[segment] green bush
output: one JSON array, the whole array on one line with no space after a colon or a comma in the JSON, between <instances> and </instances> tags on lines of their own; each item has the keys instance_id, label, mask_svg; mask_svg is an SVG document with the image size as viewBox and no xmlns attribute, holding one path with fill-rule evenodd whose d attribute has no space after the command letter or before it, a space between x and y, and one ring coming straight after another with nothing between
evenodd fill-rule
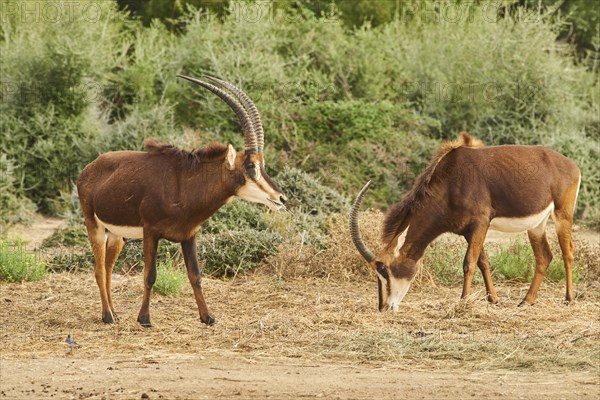
<instances>
[{"instance_id":1,"label":"green bush","mask_svg":"<svg viewBox=\"0 0 600 400\"><path fill-rule=\"evenodd\" d=\"M494 275L506 280L520 282L530 282L533 276L535 265L535 258L531 246L527 243L514 242L507 246L503 246L500 252L490 257L490 261ZM547 269L545 276L549 281L556 282L565 280L565 273L561 253L555 255ZM580 282L580 277L577 265L573 267L573 282Z\"/></svg>"},{"instance_id":2,"label":"green bush","mask_svg":"<svg viewBox=\"0 0 600 400\"><path fill-rule=\"evenodd\" d=\"M234 113L213 94L174 77L178 72L192 75L215 74L241 85L255 100L265 123L267 166L274 177L286 167L301 169L326 186L352 197L367 179L375 181L367 206L388 207L408 189L442 139L454 138L459 130L467 130L489 145L512 143L548 145L578 161L584 175L576 217L599 224L600 181L594 162L598 157L600 130L598 75L573 59L571 49L555 40L562 27L548 18L531 23L515 13L491 22L478 2L470 3L469 18L432 20L430 14L415 13L407 16L397 12L396 4L378 7L356 0L338 7L343 12L333 19L317 11L329 5L319 0L273 6L282 12L265 13L257 19L240 17L235 11L246 4L231 2L231 15L224 11L224 2L218 2L219 18L212 17L204 11L186 11L185 1L169 6L161 0L142 10L147 26L116 11L115 2L102 2L102 19L96 23L77 18L29 24L17 18L6 18L0 30L0 68L4 72L0 116L0 136L0 159L14 164L14 180L1 183L2 218L14 220L25 195L43 212L57 214L70 210L65 201L81 168L102 152L119 149L141 149L143 138L152 136L186 146L207 144L212 139L242 147L240 128ZM252 221L243 227L261 230L270 224L246 210L223 210ZM329 197L317 208L314 204L324 198L307 198L299 211L332 210ZM150 17L155 12L162 16L182 18L168 22L172 31ZM221 232L218 215L206 225L207 233ZM374 24L348 29L369 19ZM207 2L193 1L195 6L205 7Z\"/></svg>"},{"instance_id":3,"label":"green bush","mask_svg":"<svg viewBox=\"0 0 600 400\"><path fill-rule=\"evenodd\" d=\"M200 260L205 262L203 272L215 277L233 277L250 271L259 266L261 261L267 257L276 253L278 244L283 240L278 234L268 231L259 231L252 229L224 232L216 234L202 235L198 241L198 253Z\"/></svg>"},{"instance_id":4,"label":"green bush","mask_svg":"<svg viewBox=\"0 0 600 400\"><path fill-rule=\"evenodd\" d=\"M46 276L47 271L44 261L38 259L36 254L32 254L26 248L24 243L20 241L10 241L0 240L0 280L8 282L36 281L41 280Z\"/></svg>"},{"instance_id":5,"label":"green bush","mask_svg":"<svg viewBox=\"0 0 600 400\"><path fill-rule=\"evenodd\" d=\"M236 199L231 203L223 206L202 225L201 231L201 235L206 233L211 234L223 233L232 230L242 230L251 229L261 231L267 229L267 225L265 221L265 206L254 204L242 200Z\"/></svg>"},{"instance_id":6,"label":"green bush","mask_svg":"<svg viewBox=\"0 0 600 400\"><path fill-rule=\"evenodd\" d=\"M187 280L187 274L182 269L177 266L175 259L170 257L170 254L167 253L166 257L167 258L157 263L157 277L153 289L158 293L166 296L179 294L181 291L183 286Z\"/></svg>"},{"instance_id":7,"label":"green bush","mask_svg":"<svg viewBox=\"0 0 600 400\"><path fill-rule=\"evenodd\" d=\"M16 223L25 223L31 221L35 208L33 202L25 196L23 188L19 181L15 175L15 167L13 162L7 158L6 154L0 154L0 238L2 238L5 232L12 225Z\"/></svg>"},{"instance_id":8,"label":"green bush","mask_svg":"<svg viewBox=\"0 0 600 400\"><path fill-rule=\"evenodd\" d=\"M322 184L319 179L316 179L311 175L296 168L284 167L276 176L276 181L286 194L289 199L285 206L293 211L297 211L317 216L326 216L332 213L341 212L349 211L349 198L343 195L331 188Z\"/></svg>"}]
</instances>

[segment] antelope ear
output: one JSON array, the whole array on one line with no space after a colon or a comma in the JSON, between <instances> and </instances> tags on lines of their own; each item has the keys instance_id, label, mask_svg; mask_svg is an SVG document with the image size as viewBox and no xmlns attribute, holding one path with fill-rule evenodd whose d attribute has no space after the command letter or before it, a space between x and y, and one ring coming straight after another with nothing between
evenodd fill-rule
<instances>
[{"instance_id":1,"label":"antelope ear","mask_svg":"<svg viewBox=\"0 0 600 400\"><path fill-rule=\"evenodd\" d=\"M232 171L235 167L236 151L231 144L228 144L228 148L226 158L226 162L227 168Z\"/></svg>"}]
</instances>

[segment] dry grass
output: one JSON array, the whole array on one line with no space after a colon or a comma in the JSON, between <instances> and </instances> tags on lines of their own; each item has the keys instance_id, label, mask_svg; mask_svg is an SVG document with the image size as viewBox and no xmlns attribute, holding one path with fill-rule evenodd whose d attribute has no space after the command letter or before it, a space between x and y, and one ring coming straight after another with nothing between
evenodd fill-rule
<instances>
[{"instance_id":1,"label":"dry grass","mask_svg":"<svg viewBox=\"0 0 600 400\"><path fill-rule=\"evenodd\" d=\"M207 352L235 351L251 360L266 357L283 357L316 360L343 360L371 364L393 363L409 369L435 369L459 367L472 370L493 369L555 371L563 370L600 372L600 296L597 289L580 287L586 298L568 306L562 305L563 285L544 285L540 293L540 302L532 307L516 308L528 285L499 286L500 306L488 306L484 299L483 288L477 287L473 297L459 302L459 289L439 287L434 291L425 287L409 292L400 313L376 313L376 288L374 280L327 280L313 278L281 279L269 273L235 281L204 280L205 294L217 319L217 325L208 328L200 323L190 287L185 287L183 295L175 297L153 296L151 311L155 328L143 329L135 321L141 302L142 284L140 275L115 279L114 297L120 318L120 323L106 326L100 322L99 298L93 274L58 273L41 282L17 284L0 283L0 320L1 332L0 353L3 358L58 357L75 353L80 357L102 357L109 353L113 355L135 355L150 359L156 353L201 354ZM82 346L70 351L64 341L70 332Z\"/></svg>"},{"instance_id":2,"label":"dry grass","mask_svg":"<svg viewBox=\"0 0 600 400\"><path fill-rule=\"evenodd\" d=\"M487 305L482 282L475 282L473 296L463 301L459 301L460 287L439 285L430 265L421 267L412 288L398 313L376 313L376 280L352 244L345 216L339 215L329 219L328 248L321 251L303 243L283 248L256 274L232 281L205 279L205 297L218 321L216 325L208 327L200 323L190 286L185 284L182 295L171 297L154 296L150 307L155 328L140 328L136 320L142 297L142 279L141 275L117 276L113 281L115 302L121 322L108 326L101 323L99 298L93 273L57 273L40 282L0 283L0 352L2 358L68 357L95 358L110 355L140 357L150 362L156 354L198 355L208 352L237 352L250 361L262 358L298 358L306 360L326 360L387 365L391 363L410 370L450 369L457 367L468 370L586 371L598 375L600 371L600 296L598 278L598 244L588 240L576 242L584 279L575 287L579 299L569 306L563 305L564 283L544 282L536 306L516 308L530 284L524 283L495 282L501 302L496 306ZM368 211L360 214L361 233L372 251L381 250L379 231L383 215L377 211ZM453 237L437 244L446 256L448 243L457 244L457 254L464 251L464 239ZM70 332L82 346L71 350L64 342ZM460 262L455 267L460 273Z\"/></svg>"},{"instance_id":3,"label":"dry grass","mask_svg":"<svg viewBox=\"0 0 600 400\"><path fill-rule=\"evenodd\" d=\"M329 234L326 240L326 249L322 250L306 245L300 240L300 244L287 241L282 244L277 254L267 260L267 271L272 272L282 279L309 276L323 278L330 280L340 280L345 281L368 278L374 276L366 263L357 251L351 239L347 214L333 214L328 221L328 228ZM379 251L382 247L380 239L380 231L384 216L382 212L377 210L368 210L359 214L359 224L363 239L367 245L375 252Z\"/></svg>"}]
</instances>

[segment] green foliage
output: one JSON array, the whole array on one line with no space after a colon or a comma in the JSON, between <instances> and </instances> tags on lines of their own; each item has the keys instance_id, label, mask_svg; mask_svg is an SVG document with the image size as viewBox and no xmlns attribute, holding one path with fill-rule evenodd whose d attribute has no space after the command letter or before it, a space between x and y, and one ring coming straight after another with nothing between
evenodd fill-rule
<instances>
[{"instance_id":1,"label":"green foliage","mask_svg":"<svg viewBox=\"0 0 600 400\"><path fill-rule=\"evenodd\" d=\"M277 246L283 239L277 234L267 231L258 231L251 229L245 229L243 230L233 231L207 235L203 235L199 238L198 245L198 252L199 258L205 262L204 273L217 277L233 277L248 272L260 265L262 260L271 255L276 254Z\"/></svg>"},{"instance_id":2,"label":"green foliage","mask_svg":"<svg viewBox=\"0 0 600 400\"><path fill-rule=\"evenodd\" d=\"M67 224L63 227L57 230L42 243L42 247L47 247L45 248L60 246L84 247L88 245L88 237L83 218L72 218L67 220Z\"/></svg>"},{"instance_id":3,"label":"green foliage","mask_svg":"<svg viewBox=\"0 0 600 400\"><path fill-rule=\"evenodd\" d=\"M345 196L327 186L323 185L319 180L307 173L295 168L284 167L277 175L275 179L279 185L284 191L289 199L286 205L292 211L300 211L311 215L326 216L332 213L349 211L349 199Z\"/></svg>"},{"instance_id":4,"label":"green foliage","mask_svg":"<svg viewBox=\"0 0 600 400\"><path fill-rule=\"evenodd\" d=\"M462 284L464 278L463 267L463 262L465 254L467 248L466 244L455 242L448 243L446 242L433 242L425 252L422 263L424 273L433 277L436 282L446 286L456 286ZM478 284L484 280L477 271L473 277L473 283Z\"/></svg>"},{"instance_id":5,"label":"green foliage","mask_svg":"<svg viewBox=\"0 0 600 400\"><path fill-rule=\"evenodd\" d=\"M162 295L169 296L180 294L183 286L187 280L187 275L182 269L178 267L174 259L167 253L165 260L157 263L157 277L153 289L156 292Z\"/></svg>"},{"instance_id":6,"label":"green foliage","mask_svg":"<svg viewBox=\"0 0 600 400\"><path fill-rule=\"evenodd\" d=\"M7 158L6 154L0 154L0 239L11 224L22 222L29 222L35 210L33 202L25 196L22 186L17 180L14 164L11 160Z\"/></svg>"},{"instance_id":7,"label":"green foliage","mask_svg":"<svg viewBox=\"0 0 600 400\"><path fill-rule=\"evenodd\" d=\"M27 250L24 243L20 241L12 241L0 240L0 280L8 282L36 281L41 280L46 276L47 270L44 262L37 258L37 255Z\"/></svg>"},{"instance_id":8,"label":"green foliage","mask_svg":"<svg viewBox=\"0 0 600 400\"><path fill-rule=\"evenodd\" d=\"M523 243L516 242L508 246L502 248L500 252L490 257L490 261L493 270L493 274L507 280L519 282L529 282L532 278L535 265L535 259L531 247Z\"/></svg>"},{"instance_id":9,"label":"green foliage","mask_svg":"<svg viewBox=\"0 0 600 400\"><path fill-rule=\"evenodd\" d=\"M151 0L141 1L117 0L117 4L119 5L119 9L131 12L135 16L140 18L145 25L149 25L155 19L159 19L167 25L175 29L181 27L179 19L190 6L199 9L209 10L220 15L224 15L228 7L229 0Z\"/></svg>"},{"instance_id":10,"label":"green foliage","mask_svg":"<svg viewBox=\"0 0 600 400\"><path fill-rule=\"evenodd\" d=\"M398 8L398 2L376 3L354 0L345 3L314 0L259 3L152 0L129 5L142 22L117 11L114 2L102 2L102 18L94 23L78 18L29 24L17 18L3 19L0 42L3 82L0 114L0 163L12 165L8 178L0 179L0 218L11 223L23 218L32 207L31 200L42 212L65 213L78 209L72 200L73 183L82 167L101 153L112 150L141 149L144 137L164 139L188 148L216 140L242 147L239 123L231 110L213 94L175 78L181 72L191 75L214 74L240 85L256 102L265 125L267 169L288 195L291 214L271 215L258 206L237 202L226 206L205 224L201 243L217 275L234 275L242 260L259 260L271 251L264 243L255 257L247 248L251 240L294 241L321 247L328 232L323 216L347 210L349 200L368 178L374 181L366 206L388 207L408 189L442 140L455 137L458 131L467 130L489 145L512 143L547 145L578 161L583 177L576 217L594 224L600 222L600 176L596 164L600 145L599 76L580 65L569 48L555 39L563 26L549 17L530 22L523 13L511 11L490 22L477 1L468 3L470 18L441 18L440 2L427 13L418 12L424 1L411 2L417 9ZM81 222L78 229L69 227L48 246L77 245L82 252L56 255L51 268L90 268L91 261ZM140 268L141 257L139 241L126 244L119 263L126 268ZM218 256L218 246L207 245L208 238L224 245L226 255ZM243 237L237 245L227 235ZM216 18L206 9L218 9ZM249 10L262 10L251 18ZM452 270L460 272L460 260ZM588 4L577 3L580 11Z\"/></svg>"},{"instance_id":11,"label":"green foliage","mask_svg":"<svg viewBox=\"0 0 600 400\"><path fill-rule=\"evenodd\" d=\"M552 0L525 0L525 7L530 11L537 11L546 18L552 16L560 20L561 26L558 38L559 40L574 44L579 58L584 59L588 62L591 69L598 70L598 53L600 50L600 8L595 0L564 0L560 1Z\"/></svg>"},{"instance_id":12,"label":"green foliage","mask_svg":"<svg viewBox=\"0 0 600 400\"><path fill-rule=\"evenodd\" d=\"M503 246L498 253L490 257L490 261L494 275L503 279L518 282L530 282L533 276L535 265L535 258L531 247L528 243L514 242L507 246ZM554 282L565 281L565 272L562 257L556 254L545 273L545 279ZM580 282L580 277L577 265L574 266L573 273L573 282Z\"/></svg>"},{"instance_id":13,"label":"green foliage","mask_svg":"<svg viewBox=\"0 0 600 400\"><path fill-rule=\"evenodd\" d=\"M244 201L238 200L234 200L232 203L225 205L220 209L203 224L201 231L203 233L216 234L233 230L243 230L250 229L260 231L267 229L267 224L265 220L264 207Z\"/></svg>"}]
</instances>

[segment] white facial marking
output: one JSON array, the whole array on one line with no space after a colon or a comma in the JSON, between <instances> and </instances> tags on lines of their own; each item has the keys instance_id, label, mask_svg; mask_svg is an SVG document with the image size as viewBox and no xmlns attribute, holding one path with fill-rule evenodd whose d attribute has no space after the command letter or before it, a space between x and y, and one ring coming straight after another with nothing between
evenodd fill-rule
<instances>
[{"instance_id":1,"label":"white facial marking","mask_svg":"<svg viewBox=\"0 0 600 400\"><path fill-rule=\"evenodd\" d=\"M529 216L514 218L498 217L491 220L489 229L505 232L519 232L529 230L538 227L547 220L549 216L554 210L554 204L552 201L545 209L538 213Z\"/></svg>"},{"instance_id":2,"label":"white facial marking","mask_svg":"<svg viewBox=\"0 0 600 400\"><path fill-rule=\"evenodd\" d=\"M395 246L393 253L395 257L398 257L399 256L399 252L401 248L405 241L409 226L407 226L407 228L398 236L396 248Z\"/></svg>"},{"instance_id":3,"label":"white facial marking","mask_svg":"<svg viewBox=\"0 0 600 400\"><path fill-rule=\"evenodd\" d=\"M407 279L398 279L392 278L390 283L391 285L391 292L389 297L387 303L390 309L395 312L399 311L399 306L409 289L411 284L411 280Z\"/></svg>"},{"instance_id":4,"label":"white facial marking","mask_svg":"<svg viewBox=\"0 0 600 400\"><path fill-rule=\"evenodd\" d=\"M256 180L259 181L262 179L261 170L261 166L260 162L256 162L255 165L256 176Z\"/></svg>"},{"instance_id":5,"label":"white facial marking","mask_svg":"<svg viewBox=\"0 0 600 400\"><path fill-rule=\"evenodd\" d=\"M256 182L252 181L248 181L237 191L237 196L243 199L248 201L267 205L269 207L274 210L282 209L283 205L271 199L269 194L264 191Z\"/></svg>"},{"instance_id":6,"label":"white facial marking","mask_svg":"<svg viewBox=\"0 0 600 400\"><path fill-rule=\"evenodd\" d=\"M138 239L143 238L143 227L127 226L123 226L113 225L102 221L95 215L97 221L108 230L108 231L117 236L133 239Z\"/></svg>"}]
</instances>

